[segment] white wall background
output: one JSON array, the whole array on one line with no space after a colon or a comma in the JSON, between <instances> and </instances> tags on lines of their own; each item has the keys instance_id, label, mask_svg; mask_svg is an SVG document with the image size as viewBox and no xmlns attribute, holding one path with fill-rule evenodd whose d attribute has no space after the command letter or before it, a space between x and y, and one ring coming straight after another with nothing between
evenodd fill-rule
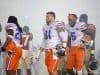
<instances>
[{"instance_id":1,"label":"white wall background","mask_svg":"<svg viewBox=\"0 0 100 75\"><path fill-rule=\"evenodd\" d=\"M71 12L76 13L78 16L83 13L87 13L89 17L89 23L91 23L95 24L97 29L96 40L96 49L100 49L100 40L99 42L100 36L100 31L99 27L100 29L99 23L100 25L100 0L0 0L0 24L1 22L2 26L6 26L5 25L7 21L8 16L13 15L18 17L19 24L22 26L27 25L30 27L30 31L34 34L34 44L36 45L41 43L42 36L42 32L41 30L42 26L45 22L45 13L48 11L55 11L57 16L57 20L61 20L66 22L67 24L67 14ZM2 35L0 35L0 36L4 38L4 34Z\"/></svg>"}]
</instances>

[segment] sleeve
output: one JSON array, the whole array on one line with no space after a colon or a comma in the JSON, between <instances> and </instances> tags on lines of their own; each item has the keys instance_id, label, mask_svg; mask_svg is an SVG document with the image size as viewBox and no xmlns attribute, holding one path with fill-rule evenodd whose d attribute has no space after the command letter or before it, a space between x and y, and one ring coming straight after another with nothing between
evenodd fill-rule
<instances>
[{"instance_id":1,"label":"sleeve","mask_svg":"<svg viewBox=\"0 0 100 75\"><path fill-rule=\"evenodd\" d=\"M13 36L11 35L7 35L7 37L10 37L8 38L13 39Z\"/></svg>"},{"instance_id":2,"label":"sleeve","mask_svg":"<svg viewBox=\"0 0 100 75\"><path fill-rule=\"evenodd\" d=\"M65 23L63 22L57 22L56 28L60 30L60 29L65 31L66 29Z\"/></svg>"},{"instance_id":3,"label":"sleeve","mask_svg":"<svg viewBox=\"0 0 100 75\"><path fill-rule=\"evenodd\" d=\"M59 22L57 26L58 34L62 42L65 41L67 42L68 32L66 31L65 24L64 22L60 22L60 24Z\"/></svg>"},{"instance_id":4,"label":"sleeve","mask_svg":"<svg viewBox=\"0 0 100 75\"><path fill-rule=\"evenodd\" d=\"M82 31L83 31L87 29L87 24L83 23L85 22L80 22L79 24L81 32Z\"/></svg>"},{"instance_id":5,"label":"sleeve","mask_svg":"<svg viewBox=\"0 0 100 75\"><path fill-rule=\"evenodd\" d=\"M93 33L94 35L96 31L96 29L95 25L91 24L87 24L87 29L85 30L85 34L86 33L92 36L93 35L94 37Z\"/></svg>"}]
</instances>

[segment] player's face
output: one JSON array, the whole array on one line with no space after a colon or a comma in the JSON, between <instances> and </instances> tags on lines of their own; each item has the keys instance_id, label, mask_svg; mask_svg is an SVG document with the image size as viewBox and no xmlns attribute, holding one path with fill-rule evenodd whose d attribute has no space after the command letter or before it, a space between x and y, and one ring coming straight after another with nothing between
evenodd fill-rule
<instances>
[{"instance_id":1,"label":"player's face","mask_svg":"<svg viewBox=\"0 0 100 75\"><path fill-rule=\"evenodd\" d=\"M46 22L48 25L52 22L54 18L51 14L47 14L46 17Z\"/></svg>"},{"instance_id":2,"label":"player's face","mask_svg":"<svg viewBox=\"0 0 100 75\"><path fill-rule=\"evenodd\" d=\"M7 32L8 35L13 35L14 33L12 29L8 29Z\"/></svg>"},{"instance_id":3,"label":"player's face","mask_svg":"<svg viewBox=\"0 0 100 75\"><path fill-rule=\"evenodd\" d=\"M25 33L29 33L29 27L28 26L24 26L23 29L24 34Z\"/></svg>"},{"instance_id":4,"label":"player's face","mask_svg":"<svg viewBox=\"0 0 100 75\"><path fill-rule=\"evenodd\" d=\"M75 16L71 15L68 16L68 21L69 25L73 27L76 23L77 18Z\"/></svg>"}]
</instances>

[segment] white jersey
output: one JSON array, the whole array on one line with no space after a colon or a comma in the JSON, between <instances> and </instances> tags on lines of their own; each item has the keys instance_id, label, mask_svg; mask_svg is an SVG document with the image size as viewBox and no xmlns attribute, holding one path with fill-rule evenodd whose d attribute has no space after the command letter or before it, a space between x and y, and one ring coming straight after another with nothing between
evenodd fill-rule
<instances>
[{"instance_id":1,"label":"white jersey","mask_svg":"<svg viewBox=\"0 0 100 75\"><path fill-rule=\"evenodd\" d=\"M85 31L86 27L85 23L76 23L74 27L72 27L69 25L66 26L67 32L68 30L69 35L71 38L71 46L79 46L80 44L80 40L82 39L83 35L82 29L83 31L84 29Z\"/></svg>"},{"instance_id":2,"label":"white jersey","mask_svg":"<svg viewBox=\"0 0 100 75\"><path fill-rule=\"evenodd\" d=\"M21 34L17 26L15 25L17 24L12 23L8 23L5 28L6 30L10 29L13 30L13 36L7 34L7 37L9 37L13 39L13 41L17 44L15 45L20 45L21 38Z\"/></svg>"},{"instance_id":3,"label":"white jersey","mask_svg":"<svg viewBox=\"0 0 100 75\"><path fill-rule=\"evenodd\" d=\"M58 44L61 44L61 40L56 29L58 28L56 27L65 28L65 26L62 22L62 25L61 22L56 22L52 24L48 26L49 25L44 25L43 27L43 31L44 39L43 37L42 47L46 49L55 48L56 48L57 43Z\"/></svg>"}]
</instances>

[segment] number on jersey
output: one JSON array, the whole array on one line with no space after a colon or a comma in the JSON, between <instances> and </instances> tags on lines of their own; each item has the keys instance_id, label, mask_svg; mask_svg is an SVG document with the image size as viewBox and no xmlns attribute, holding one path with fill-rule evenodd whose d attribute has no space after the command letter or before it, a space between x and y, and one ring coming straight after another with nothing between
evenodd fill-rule
<instances>
[{"instance_id":1,"label":"number on jersey","mask_svg":"<svg viewBox=\"0 0 100 75\"><path fill-rule=\"evenodd\" d=\"M47 31L45 31L44 34L44 38L45 40L50 39L51 39L51 31L49 30Z\"/></svg>"},{"instance_id":2,"label":"number on jersey","mask_svg":"<svg viewBox=\"0 0 100 75\"><path fill-rule=\"evenodd\" d=\"M73 42L74 40L75 42L76 38L75 32L71 32L71 38Z\"/></svg>"},{"instance_id":3,"label":"number on jersey","mask_svg":"<svg viewBox=\"0 0 100 75\"><path fill-rule=\"evenodd\" d=\"M21 35L18 29L16 29L15 38L16 39L20 40L21 36Z\"/></svg>"}]
</instances>

